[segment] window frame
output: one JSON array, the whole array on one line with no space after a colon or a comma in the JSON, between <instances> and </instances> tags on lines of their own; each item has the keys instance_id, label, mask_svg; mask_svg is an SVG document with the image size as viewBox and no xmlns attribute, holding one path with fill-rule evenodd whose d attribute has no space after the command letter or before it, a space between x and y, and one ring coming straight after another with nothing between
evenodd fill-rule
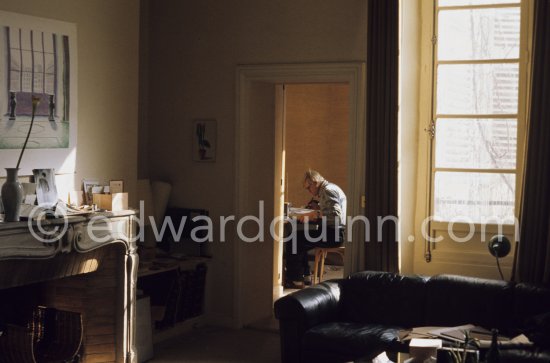
<instances>
[{"instance_id":1,"label":"window frame","mask_svg":"<svg viewBox=\"0 0 550 363\"><path fill-rule=\"evenodd\" d=\"M430 41L430 48L429 61L423 55L425 67L421 73L421 83L429 81L427 100L431 100L431 104L421 106L420 115L429 115L429 121L424 130L428 136L426 167L426 207L427 229L430 239L425 239L425 258L428 263L431 259L431 251L436 245L433 241L436 237L438 231L469 232L472 225L467 223L433 220L435 209L435 176L438 171L511 173L515 175L514 217L519 221L523 180L524 159L526 147L526 134L528 113L530 61L532 32L530 25L533 19L532 8L527 0L518 0L518 4L500 4L457 6L446 6L438 7L438 0L433 0L428 6L431 10L431 20L427 27L423 27L422 36L423 42ZM519 58L501 60L497 59L484 60L438 60L437 56L438 48L438 10L498 8L509 8L520 7L520 35ZM440 64L488 64L516 63L519 65L518 76L518 105L517 114L479 114L471 115L457 114L437 114L437 69ZM436 167L436 122L437 118L468 119L498 119L513 118L517 120L516 169L483 169L461 168L446 168ZM517 225L503 225L500 231L497 224L491 224L473 223L476 233L501 233L512 235L517 232ZM426 8L421 14L427 15Z\"/></svg>"}]
</instances>

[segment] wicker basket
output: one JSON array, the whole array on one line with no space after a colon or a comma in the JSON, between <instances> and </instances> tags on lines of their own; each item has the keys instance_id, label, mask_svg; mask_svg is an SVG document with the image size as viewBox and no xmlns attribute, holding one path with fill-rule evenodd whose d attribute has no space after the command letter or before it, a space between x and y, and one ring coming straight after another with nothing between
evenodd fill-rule
<instances>
[{"instance_id":1,"label":"wicker basket","mask_svg":"<svg viewBox=\"0 0 550 363\"><path fill-rule=\"evenodd\" d=\"M0 363L48 363L73 362L81 346L83 334L81 313L65 311L39 306L33 312L32 321L25 327L10 324L6 325L0 338Z\"/></svg>"}]
</instances>

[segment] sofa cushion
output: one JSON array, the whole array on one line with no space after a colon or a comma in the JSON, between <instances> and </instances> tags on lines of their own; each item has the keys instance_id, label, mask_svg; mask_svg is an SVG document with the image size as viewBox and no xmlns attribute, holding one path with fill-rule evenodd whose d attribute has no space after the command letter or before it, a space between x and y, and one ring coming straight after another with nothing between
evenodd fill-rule
<instances>
[{"instance_id":1,"label":"sofa cushion","mask_svg":"<svg viewBox=\"0 0 550 363\"><path fill-rule=\"evenodd\" d=\"M344 320L359 323L377 323L410 327L424 325L424 308L426 284L427 278L416 276L403 276L387 272L364 271L354 274L342 283L341 308Z\"/></svg>"},{"instance_id":2,"label":"sofa cushion","mask_svg":"<svg viewBox=\"0 0 550 363\"><path fill-rule=\"evenodd\" d=\"M516 349L505 349L501 348L499 354L500 357L499 362L502 363L517 363L521 362L536 363L546 363L550 362L550 351L542 349L535 347L536 348Z\"/></svg>"},{"instance_id":3,"label":"sofa cushion","mask_svg":"<svg viewBox=\"0 0 550 363\"><path fill-rule=\"evenodd\" d=\"M426 315L425 325L442 326L456 326L470 323L488 328L494 328L505 329L510 327L511 321L513 294L513 284L505 281L493 280L462 276L448 275L440 275L431 277L427 284Z\"/></svg>"},{"instance_id":4,"label":"sofa cushion","mask_svg":"<svg viewBox=\"0 0 550 363\"><path fill-rule=\"evenodd\" d=\"M550 312L547 312L533 316L527 319L520 331L524 334L535 344L546 349L550 349Z\"/></svg>"},{"instance_id":5,"label":"sofa cushion","mask_svg":"<svg viewBox=\"0 0 550 363\"><path fill-rule=\"evenodd\" d=\"M384 325L370 324L364 324L345 322L333 322L318 325L306 332L304 338L302 361L307 362L346 362L355 360L359 358L371 358L389 348L397 338L400 327Z\"/></svg>"},{"instance_id":6,"label":"sofa cushion","mask_svg":"<svg viewBox=\"0 0 550 363\"><path fill-rule=\"evenodd\" d=\"M549 312L550 302L550 289L545 287L523 283L519 283L514 286L513 314L517 323L516 324L520 329L525 327L526 323L532 324L532 318L541 314Z\"/></svg>"}]
</instances>

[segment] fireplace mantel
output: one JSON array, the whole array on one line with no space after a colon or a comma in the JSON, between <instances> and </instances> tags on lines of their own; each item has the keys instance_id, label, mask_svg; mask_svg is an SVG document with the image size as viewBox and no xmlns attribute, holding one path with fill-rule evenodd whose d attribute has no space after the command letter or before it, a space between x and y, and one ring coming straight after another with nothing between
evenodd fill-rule
<instances>
[{"instance_id":1,"label":"fireplace mantel","mask_svg":"<svg viewBox=\"0 0 550 363\"><path fill-rule=\"evenodd\" d=\"M95 213L84 216L74 216L45 220L38 222L0 222L0 285L0 290L82 274L94 271L93 254L108 245L123 245L124 256L120 258L123 272L117 283L118 287L116 313L116 362L137 363L135 349L135 302L138 261L136 250L134 212L130 211ZM38 227L43 228L41 233Z\"/></svg>"}]
</instances>

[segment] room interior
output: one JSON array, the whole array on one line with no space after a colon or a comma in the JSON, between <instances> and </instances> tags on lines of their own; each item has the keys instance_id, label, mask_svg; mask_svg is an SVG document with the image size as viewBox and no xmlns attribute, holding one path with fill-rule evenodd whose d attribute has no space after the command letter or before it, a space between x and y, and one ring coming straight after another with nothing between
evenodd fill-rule
<instances>
[{"instance_id":1,"label":"room interior","mask_svg":"<svg viewBox=\"0 0 550 363\"><path fill-rule=\"evenodd\" d=\"M304 170L308 170L313 165L323 171L326 178L337 185L342 185L344 192L352 198L348 190L347 174L348 166L347 162L349 129L348 125L349 113L349 84L327 83L303 84L282 84L282 98L275 108L281 107L282 121L282 150L275 151L282 154L281 162L284 167L276 166L284 172L284 189L282 199L289 209L305 207L313 198L303 187L303 178ZM274 301L282 295L281 289L284 278L278 274L284 274L283 247L273 252L278 255L274 270ZM332 253L327 262L327 269L332 266L331 278L343 278L344 270L344 257L338 254L334 257ZM315 250L309 252L310 268L314 272ZM319 145L331 145L323 149Z\"/></svg>"},{"instance_id":2,"label":"room interior","mask_svg":"<svg viewBox=\"0 0 550 363\"><path fill-rule=\"evenodd\" d=\"M206 210L214 222L214 240L204 246L209 257L203 316L176 333L186 333L196 324L238 329L273 317L273 290L281 287L281 256L273 240L247 245L232 231L220 242L220 217L229 216L258 215L258 201L265 201L266 217L282 215L282 202L305 203L301 179L305 167L319 168L328 179L341 185L351 197L351 214L360 215L364 207L365 160L365 104L368 31L368 2L364 0L329 1L310 0L273 2L246 0L238 2L162 0L103 0L85 1L59 0L54 3L37 0L0 1L0 10L76 24L77 36L78 80L78 129L75 173L55 176L60 197L80 188L82 179L123 180L130 207L138 210L141 191L138 180L164 181L172 186L167 206ZM433 11L423 0L400 1L399 113L398 197L399 272L406 274L434 275L445 273L496 279L500 278L495 262L477 233L469 243L424 243L421 223L430 207L426 191L430 183L430 143L427 133L431 117L431 83L424 80L431 67L431 41L425 41ZM198 162L194 156L195 120L216 120L217 130L215 162ZM344 275L361 270L365 262L361 227L356 228L352 245L346 252ZM512 278L515 250L499 261L506 279ZM325 111L328 137L313 134ZM282 137L286 148L286 163L275 155ZM533 22L530 1L523 0L529 23ZM518 149L518 168L523 167L524 149ZM526 24L522 28L522 41L531 37ZM300 106L317 111L300 115ZM517 139L525 139L525 127L521 127ZM10 160L2 160L2 169L14 163ZM529 82L522 79L521 90L526 91ZM513 235L515 230L505 227L504 234ZM279 180L284 180L282 201ZM488 235L500 232L489 228ZM324 153L309 153L312 148ZM281 112L281 100L287 103Z\"/></svg>"},{"instance_id":3,"label":"room interior","mask_svg":"<svg viewBox=\"0 0 550 363\"><path fill-rule=\"evenodd\" d=\"M324 177L337 185L341 185L345 194L351 196L347 189L348 185L347 174L348 165L347 161L348 147L347 141L349 133L348 121L349 117L349 85L343 84L293 84L285 86L286 109L284 130L285 168L286 193L284 201L298 207L305 206L312 196L303 188L302 181L304 170L311 166L324 171ZM343 266L343 260L337 255L327 262L335 266ZM319 145L331 145L327 148L320 148ZM341 276L337 272L333 278ZM343 274L343 268L339 272Z\"/></svg>"}]
</instances>

